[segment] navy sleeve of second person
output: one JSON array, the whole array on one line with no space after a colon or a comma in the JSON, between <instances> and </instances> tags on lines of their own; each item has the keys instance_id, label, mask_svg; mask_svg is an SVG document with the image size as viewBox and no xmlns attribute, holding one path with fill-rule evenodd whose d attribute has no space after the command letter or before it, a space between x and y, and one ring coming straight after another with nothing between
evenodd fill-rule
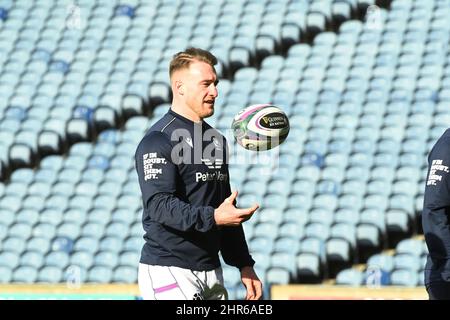
<instances>
[{"instance_id":1,"label":"navy sleeve of second person","mask_svg":"<svg viewBox=\"0 0 450 320\"><path fill-rule=\"evenodd\" d=\"M164 225L181 231L196 230L202 232L209 231L215 225L214 216L214 208L209 206L196 207L181 200L176 196L178 174L177 167L171 160L172 147L169 139L164 133L156 131L148 134L138 146L135 156L135 163L142 195L144 209L149 215L151 220L155 221Z\"/></svg>"},{"instance_id":2,"label":"navy sleeve of second person","mask_svg":"<svg viewBox=\"0 0 450 320\"><path fill-rule=\"evenodd\" d=\"M442 259L446 260L450 259L450 226L449 222L450 208L450 138L443 138L433 148L429 156L429 167L425 190L424 203L422 218L424 232L427 244L430 254L433 259Z\"/></svg>"}]
</instances>

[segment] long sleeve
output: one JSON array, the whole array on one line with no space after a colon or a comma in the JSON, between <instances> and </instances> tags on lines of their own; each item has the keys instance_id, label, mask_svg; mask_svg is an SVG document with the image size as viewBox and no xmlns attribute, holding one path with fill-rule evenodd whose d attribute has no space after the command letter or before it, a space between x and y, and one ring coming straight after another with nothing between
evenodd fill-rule
<instances>
[{"instance_id":1,"label":"long sleeve","mask_svg":"<svg viewBox=\"0 0 450 320\"><path fill-rule=\"evenodd\" d=\"M215 227L214 214L214 208L210 206L198 207L193 206L182 201L178 198L171 194L165 193L159 193L151 199L149 206L149 211L152 219L164 225L180 231L184 231L195 230L201 232L205 232L211 230L214 225Z\"/></svg>"},{"instance_id":2,"label":"long sleeve","mask_svg":"<svg viewBox=\"0 0 450 320\"><path fill-rule=\"evenodd\" d=\"M446 260L450 259L450 226L449 222L450 208L450 178L449 174L450 162L450 138L443 138L435 145L430 153L428 161L428 173L425 190L424 204L424 208L422 216L423 228L430 255L433 260Z\"/></svg>"},{"instance_id":3,"label":"long sleeve","mask_svg":"<svg viewBox=\"0 0 450 320\"><path fill-rule=\"evenodd\" d=\"M164 133L158 132L152 132L145 137L138 147L135 156L135 163L142 195L144 209L147 213L151 220L180 231L196 230L201 232L205 232L211 229L215 225L214 216L214 208L209 206L203 206L197 207L189 204L179 199L176 195L178 173L177 167L173 162L171 157L172 147L168 138Z\"/></svg>"},{"instance_id":4,"label":"long sleeve","mask_svg":"<svg viewBox=\"0 0 450 320\"><path fill-rule=\"evenodd\" d=\"M221 250L222 256L225 262L229 265L234 266L240 269L241 268L247 266L253 266L255 262L250 255L242 225L235 227L225 227L221 228ZM227 189L227 198L231 193L231 188L228 182Z\"/></svg>"}]
</instances>

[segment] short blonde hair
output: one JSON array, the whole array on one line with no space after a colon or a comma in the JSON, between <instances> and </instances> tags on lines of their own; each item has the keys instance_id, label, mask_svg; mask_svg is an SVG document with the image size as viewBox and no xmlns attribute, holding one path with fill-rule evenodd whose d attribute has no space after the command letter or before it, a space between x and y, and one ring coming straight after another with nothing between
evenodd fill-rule
<instances>
[{"instance_id":1,"label":"short blonde hair","mask_svg":"<svg viewBox=\"0 0 450 320\"><path fill-rule=\"evenodd\" d=\"M213 69L215 71L214 65L218 64L217 63L217 59L211 52L198 48L189 47L185 51L179 52L173 56L172 60L171 60L169 69L169 73L170 79L174 72L181 69L188 68L193 61L201 61L206 63L210 65Z\"/></svg>"}]
</instances>

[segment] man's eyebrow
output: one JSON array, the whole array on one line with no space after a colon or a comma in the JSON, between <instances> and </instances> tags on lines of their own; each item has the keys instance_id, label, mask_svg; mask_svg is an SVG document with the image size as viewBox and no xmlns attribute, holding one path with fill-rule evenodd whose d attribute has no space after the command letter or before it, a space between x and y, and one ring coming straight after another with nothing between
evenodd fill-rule
<instances>
[{"instance_id":1,"label":"man's eyebrow","mask_svg":"<svg viewBox=\"0 0 450 320\"><path fill-rule=\"evenodd\" d=\"M216 85L219 83L219 79L217 79L214 81L211 79L203 79L205 80L201 80L200 83L210 83L214 82L215 86Z\"/></svg>"}]
</instances>

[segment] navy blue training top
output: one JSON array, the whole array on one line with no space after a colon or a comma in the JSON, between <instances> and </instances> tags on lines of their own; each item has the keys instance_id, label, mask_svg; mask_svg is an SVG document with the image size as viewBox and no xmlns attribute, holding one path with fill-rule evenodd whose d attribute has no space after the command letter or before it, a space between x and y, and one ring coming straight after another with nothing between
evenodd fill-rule
<instances>
[{"instance_id":1,"label":"navy blue training top","mask_svg":"<svg viewBox=\"0 0 450 320\"><path fill-rule=\"evenodd\" d=\"M438 140L430 152L428 159L428 172L424 197L424 206L422 216L422 224L426 242L429 252L425 269L425 284L436 281L450 281L450 226L449 222L450 206L450 178L449 174L450 162L450 129L447 129L444 133Z\"/></svg>"},{"instance_id":2,"label":"navy blue training top","mask_svg":"<svg viewBox=\"0 0 450 320\"><path fill-rule=\"evenodd\" d=\"M220 266L219 251L227 264L240 268L246 266L253 266L254 262L249 253L242 227L220 227L215 224L214 211L231 193L227 160L228 156L226 139L217 131L204 121L196 123L176 113L170 109L162 118L149 129L139 144L135 154L135 163L143 200L143 213L142 220L145 233L145 243L142 250L140 262L151 265L174 266L199 271L212 270Z\"/></svg>"}]
</instances>

